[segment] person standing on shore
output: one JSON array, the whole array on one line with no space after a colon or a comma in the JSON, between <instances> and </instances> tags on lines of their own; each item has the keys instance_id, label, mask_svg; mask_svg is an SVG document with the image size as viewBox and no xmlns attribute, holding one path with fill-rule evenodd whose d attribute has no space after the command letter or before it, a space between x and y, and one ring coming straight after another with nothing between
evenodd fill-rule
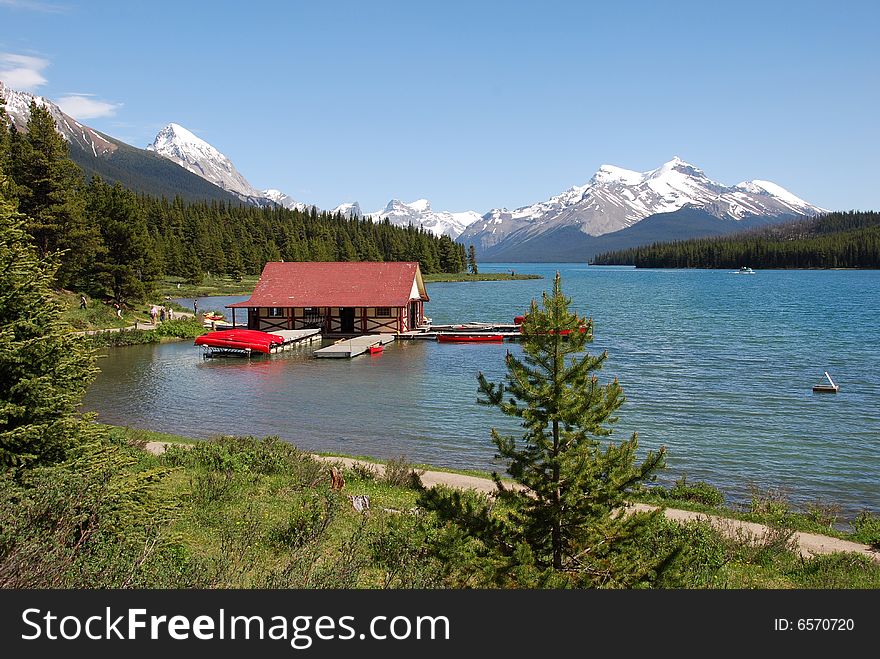
<instances>
[{"instance_id":1,"label":"person standing on shore","mask_svg":"<svg viewBox=\"0 0 880 659\"><path fill-rule=\"evenodd\" d=\"M198 314L198 303L197 299L194 298L193 301L193 305L194 315L197 316Z\"/></svg>"},{"instance_id":2,"label":"person standing on shore","mask_svg":"<svg viewBox=\"0 0 880 659\"><path fill-rule=\"evenodd\" d=\"M167 319L170 321L174 319L173 316L173 311L171 307L167 307Z\"/></svg>"},{"instance_id":3,"label":"person standing on shore","mask_svg":"<svg viewBox=\"0 0 880 659\"><path fill-rule=\"evenodd\" d=\"M87 304L86 299L84 295L81 295L80 300L80 309L86 309Z\"/></svg>"}]
</instances>

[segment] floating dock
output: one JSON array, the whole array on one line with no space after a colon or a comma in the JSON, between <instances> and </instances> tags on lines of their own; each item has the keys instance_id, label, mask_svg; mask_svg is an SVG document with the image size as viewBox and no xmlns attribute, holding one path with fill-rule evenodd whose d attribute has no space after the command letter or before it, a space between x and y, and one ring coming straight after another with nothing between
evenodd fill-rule
<instances>
[{"instance_id":1,"label":"floating dock","mask_svg":"<svg viewBox=\"0 0 880 659\"><path fill-rule=\"evenodd\" d=\"M352 358L368 352L371 347L378 346L383 346L394 341L396 335L392 334L374 334L354 337L349 339L342 339L331 345L315 351L314 356L317 358Z\"/></svg>"},{"instance_id":2,"label":"floating dock","mask_svg":"<svg viewBox=\"0 0 880 659\"><path fill-rule=\"evenodd\" d=\"M276 330L270 333L281 336L285 339L283 344L274 349L273 352L279 352L297 345L305 343L310 343L314 341L320 341L322 338L320 329L314 328L309 329L291 330Z\"/></svg>"},{"instance_id":3,"label":"floating dock","mask_svg":"<svg viewBox=\"0 0 880 659\"><path fill-rule=\"evenodd\" d=\"M310 343L316 340L321 340L321 333L319 329L304 329L300 330L282 330L264 334L268 336L281 337L282 341L274 342L269 349L269 353L278 353L304 343ZM240 346L230 344L224 345L203 345L203 356L207 358L232 355L250 356L256 354L261 354L266 351L256 346L247 346L247 341L242 341ZM217 331L222 333L224 330Z\"/></svg>"},{"instance_id":4,"label":"floating dock","mask_svg":"<svg viewBox=\"0 0 880 659\"><path fill-rule=\"evenodd\" d=\"M450 336L478 336L482 334L501 336L503 340L519 340L523 337L520 332L520 326L515 324L505 324L473 322L455 325L432 325L425 327L421 327L417 330L398 334L398 339L415 340L438 340L439 335Z\"/></svg>"}]
</instances>

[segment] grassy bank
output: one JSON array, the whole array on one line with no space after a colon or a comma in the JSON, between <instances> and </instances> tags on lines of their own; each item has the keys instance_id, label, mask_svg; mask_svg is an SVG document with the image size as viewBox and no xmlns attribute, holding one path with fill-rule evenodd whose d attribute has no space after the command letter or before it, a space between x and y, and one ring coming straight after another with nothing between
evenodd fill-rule
<instances>
[{"instance_id":1,"label":"grassy bank","mask_svg":"<svg viewBox=\"0 0 880 659\"><path fill-rule=\"evenodd\" d=\"M201 335L208 331L199 320L189 318L160 322L155 329L145 330L140 330L132 328L114 332L105 332L89 335L88 340L98 347L108 347L158 343L164 340L185 339L191 339Z\"/></svg>"},{"instance_id":2,"label":"grassy bank","mask_svg":"<svg viewBox=\"0 0 880 659\"><path fill-rule=\"evenodd\" d=\"M55 291L54 296L61 306L63 319L73 331L91 331L104 329L127 328L133 328L136 323L151 323L149 312L152 304L144 302L127 304L122 308L122 319L118 317L111 300L87 298L85 310L80 307L80 294L69 291ZM191 310L168 300L164 300L160 303L176 312L187 312L191 314Z\"/></svg>"},{"instance_id":3,"label":"grassy bank","mask_svg":"<svg viewBox=\"0 0 880 659\"><path fill-rule=\"evenodd\" d=\"M155 581L145 586L196 587L265 587L450 588L482 586L478 547L418 507L419 493L413 466L402 460L390 461L389 476L368 467L336 468L345 480L341 491L331 488L331 467L279 440L225 437L202 441L158 432L113 428L110 437L132 458L130 469L161 475L151 487L154 495L170 513L162 533L172 565L154 573ZM687 547L665 586L689 588L880 588L880 565L854 554L836 554L804 559L791 550L791 530L778 526L760 543L746 537L725 537L706 523L677 524L661 520L657 531ZM141 450L148 440L193 445L168 448L167 454L157 457ZM369 511L355 511L351 497L368 496ZM497 504L494 514L505 515L503 504ZM174 583L163 581L173 572Z\"/></svg>"},{"instance_id":4,"label":"grassy bank","mask_svg":"<svg viewBox=\"0 0 880 659\"><path fill-rule=\"evenodd\" d=\"M541 275L532 274L500 273L480 273L475 275L468 273L446 273L428 274L422 276L426 283L451 282L499 281L516 280L543 279Z\"/></svg>"},{"instance_id":5,"label":"grassy bank","mask_svg":"<svg viewBox=\"0 0 880 659\"><path fill-rule=\"evenodd\" d=\"M638 502L718 516L747 522L751 522L833 537L869 545L880 551L880 517L868 511L863 511L854 519L842 519L839 507L830 502L814 501L800 508L794 506L783 491L775 489L766 490L752 489L749 501L738 506L724 505L724 495L715 487L702 481L688 482L685 476L669 487L655 486L641 490L632 498Z\"/></svg>"},{"instance_id":6,"label":"grassy bank","mask_svg":"<svg viewBox=\"0 0 880 659\"><path fill-rule=\"evenodd\" d=\"M150 322L149 314L142 309L134 308L123 309L123 315L121 319L116 315L116 311L111 302L99 299L88 298L85 310L80 308L80 294L69 291L58 291L53 295L63 308L62 315L67 324L75 331L86 331L100 329L129 327L138 322Z\"/></svg>"}]
</instances>

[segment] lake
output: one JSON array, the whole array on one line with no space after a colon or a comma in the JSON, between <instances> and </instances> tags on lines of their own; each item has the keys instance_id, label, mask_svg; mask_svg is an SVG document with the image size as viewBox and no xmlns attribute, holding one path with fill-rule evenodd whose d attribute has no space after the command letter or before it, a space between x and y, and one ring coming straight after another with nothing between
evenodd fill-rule
<instances>
[{"instance_id":1,"label":"lake","mask_svg":"<svg viewBox=\"0 0 880 659\"><path fill-rule=\"evenodd\" d=\"M601 380L619 379L627 398L612 438L623 438L637 430L643 450L667 445L669 467L661 478L665 483L686 473L689 480L705 480L724 490L729 504L747 500L751 487L785 489L793 501L836 503L849 518L863 508L880 509L880 271L760 271L750 277L717 270L643 270L563 264L486 264L481 270L544 274L543 280L429 284L426 312L437 324L476 321L510 322L551 286L554 272L559 269L573 309L595 319L595 339L590 352L609 351ZM218 434L278 435L304 449L388 458L403 455L414 461L459 468L498 469L488 429L517 430L517 426L495 409L476 405L478 371L498 381L504 375L504 353L521 350L517 343L457 345L403 340L387 347L382 355L348 360L315 360L310 347L255 359L205 359L189 341L111 349L84 403L105 422L200 437ZM823 379L827 370L841 387L837 395L812 394L811 386ZM235 298L200 298L200 311L221 307Z\"/></svg>"}]
</instances>

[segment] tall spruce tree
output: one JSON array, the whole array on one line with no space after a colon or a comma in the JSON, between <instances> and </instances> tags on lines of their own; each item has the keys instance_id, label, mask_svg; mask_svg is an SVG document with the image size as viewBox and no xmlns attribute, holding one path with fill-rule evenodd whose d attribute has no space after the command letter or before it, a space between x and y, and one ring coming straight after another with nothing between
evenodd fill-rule
<instances>
[{"instance_id":1,"label":"tall spruce tree","mask_svg":"<svg viewBox=\"0 0 880 659\"><path fill-rule=\"evenodd\" d=\"M159 274L159 265L154 245L150 238L136 195L117 184L109 186L95 176L88 187L86 213L97 222L106 248L96 266L95 279L100 281L117 301L142 300L152 289Z\"/></svg>"},{"instance_id":2,"label":"tall spruce tree","mask_svg":"<svg viewBox=\"0 0 880 659\"><path fill-rule=\"evenodd\" d=\"M467 261L471 274L478 274L478 268L476 258L475 247L472 243L468 249Z\"/></svg>"},{"instance_id":3,"label":"tall spruce tree","mask_svg":"<svg viewBox=\"0 0 880 659\"><path fill-rule=\"evenodd\" d=\"M93 355L80 338L70 335L61 320L62 308L50 293L56 266L53 260L39 258L24 229L27 219L14 211L12 203L5 198L0 184L0 467L17 467L59 461L82 438L83 423L76 414L76 409L95 372Z\"/></svg>"},{"instance_id":4,"label":"tall spruce tree","mask_svg":"<svg viewBox=\"0 0 880 659\"><path fill-rule=\"evenodd\" d=\"M638 485L652 479L655 472L664 465L665 447L636 464L637 436L602 447L602 439L608 436L624 397L617 380L602 386L596 377L608 355L591 356L583 351L593 337L593 322L569 311L570 300L563 295L558 272L552 294L544 294L542 309L534 300L523 324L523 358L506 354L507 375L502 383L492 383L479 374L480 403L497 407L505 414L520 419L524 432L520 439L492 430L492 439L511 476L520 487L508 487L494 474L498 499L507 506L502 517L452 491L430 490L422 495L421 503L484 544L491 560L495 582L525 586L626 587L649 585L676 551L670 543L661 552L646 551L659 524L658 513L625 514L627 494Z\"/></svg>"},{"instance_id":5,"label":"tall spruce tree","mask_svg":"<svg viewBox=\"0 0 880 659\"><path fill-rule=\"evenodd\" d=\"M86 290L90 288L90 279L95 257L103 248L98 230L94 223L87 222L83 210L82 179L80 169L68 158L68 144L56 130L54 120L48 110L32 100L26 134L19 134L13 131L11 135L9 176L13 180L20 210L27 219L27 229L42 258L61 250L66 250L56 277L58 285Z\"/></svg>"}]
</instances>

